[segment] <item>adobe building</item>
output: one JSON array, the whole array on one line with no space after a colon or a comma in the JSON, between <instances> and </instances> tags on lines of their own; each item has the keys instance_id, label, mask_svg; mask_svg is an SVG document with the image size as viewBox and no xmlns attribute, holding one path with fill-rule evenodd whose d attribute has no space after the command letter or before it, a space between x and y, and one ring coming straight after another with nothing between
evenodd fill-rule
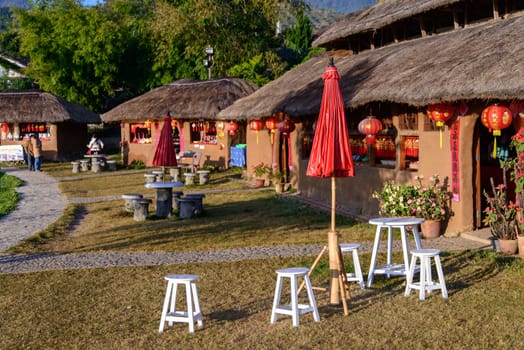
<instances>
[{"instance_id":1,"label":"adobe building","mask_svg":"<svg viewBox=\"0 0 524 350\"><path fill-rule=\"evenodd\" d=\"M519 1L480 0L476 1L408 0L385 0L358 14L351 14L332 24L312 45L326 49L325 53L318 55L261 88L251 95L239 100L218 115L225 120L267 120L270 116L294 121L295 129L288 140L275 133L276 144L271 145L269 137L258 131L258 143L255 131L247 130L247 169L261 162L272 163L287 172L289 183L304 196L323 201L329 208L331 180L305 176L323 89L322 76L332 56L339 73L355 167L355 178L337 178L337 205L361 218L378 216L378 202L371 195L390 180L400 183L413 183L416 176L447 178L453 191L452 207L454 214L447 225L446 233L452 235L482 227L483 190L490 191L490 177L497 184L503 181L499 161L509 155L508 144L519 125L519 107L524 99L524 63L519 54L524 48L524 3ZM497 137L498 155L493 159L494 136L483 124L480 117L484 108L496 104L514 107L512 111L515 121ZM358 131L359 122L371 115L379 119L383 127L372 153L368 153L363 134ZM439 103L454 107L453 117L440 128L428 116L428 107Z\"/></svg>"}]
</instances>

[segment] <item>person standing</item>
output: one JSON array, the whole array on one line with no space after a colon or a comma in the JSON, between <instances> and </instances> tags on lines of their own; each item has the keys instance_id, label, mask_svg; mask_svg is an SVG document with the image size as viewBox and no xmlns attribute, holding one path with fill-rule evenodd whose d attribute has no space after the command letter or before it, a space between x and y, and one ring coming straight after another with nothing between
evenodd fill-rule
<instances>
[{"instance_id":1,"label":"person standing","mask_svg":"<svg viewBox=\"0 0 524 350\"><path fill-rule=\"evenodd\" d=\"M102 141L94 134L93 134L91 139L88 145L87 146L92 154L99 154L103 149L104 145Z\"/></svg>"},{"instance_id":2,"label":"person standing","mask_svg":"<svg viewBox=\"0 0 524 350\"><path fill-rule=\"evenodd\" d=\"M28 168L29 172L34 170L34 155L33 150L32 139L33 135L29 135L31 136L24 142L23 147Z\"/></svg>"},{"instance_id":3,"label":"person standing","mask_svg":"<svg viewBox=\"0 0 524 350\"><path fill-rule=\"evenodd\" d=\"M41 171L42 157L42 144L40 139L39 138L38 134L35 135L37 136L33 135L32 134L30 139L32 144L32 148L34 160L34 170L37 171Z\"/></svg>"}]
</instances>

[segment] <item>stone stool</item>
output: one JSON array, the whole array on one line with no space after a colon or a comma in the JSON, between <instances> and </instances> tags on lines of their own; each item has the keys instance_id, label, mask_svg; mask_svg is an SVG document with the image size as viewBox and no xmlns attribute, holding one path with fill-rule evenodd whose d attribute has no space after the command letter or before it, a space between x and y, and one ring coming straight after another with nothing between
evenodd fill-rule
<instances>
[{"instance_id":1,"label":"stone stool","mask_svg":"<svg viewBox=\"0 0 524 350\"><path fill-rule=\"evenodd\" d=\"M411 251L412 258L409 272L407 276L407 280L405 292L405 296L409 296L412 289L419 289L419 299L424 301L426 290L429 294L433 290L440 288L443 298L447 299L448 296L442 268L438 249L417 249ZM418 257L420 261L420 282L413 282L415 272L416 260ZM435 266L437 273L439 282L437 283L432 281L431 262L431 258L434 258L435 262Z\"/></svg>"},{"instance_id":2,"label":"stone stool","mask_svg":"<svg viewBox=\"0 0 524 350\"><path fill-rule=\"evenodd\" d=\"M134 207L133 200L143 199L143 195L141 194L125 194L121 196L124 201L124 208L126 212L134 213Z\"/></svg>"},{"instance_id":3,"label":"stone stool","mask_svg":"<svg viewBox=\"0 0 524 350\"><path fill-rule=\"evenodd\" d=\"M315 299L311 283L308 275L309 269L302 267L298 267L294 268L290 268L277 270L277 280L273 305L270 323L273 324L277 321L277 314L291 315L294 328L299 326L299 316L311 312L313 313L313 317L316 322L320 322L320 318ZM283 278L290 278L291 286L291 304L287 305L280 305L280 302ZM309 302L309 304L298 304L298 298L297 281L299 277L303 277L305 284Z\"/></svg>"},{"instance_id":4,"label":"stone stool","mask_svg":"<svg viewBox=\"0 0 524 350\"><path fill-rule=\"evenodd\" d=\"M114 160L107 160L106 162L108 170L111 171L116 171L116 161Z\"/></svg>"},{"instance_id":5,"label":"stone stool","mask_svg":"<svg viewBox=\"0 0 524 350\"><path fill-rule=\"evenodd\" d=\"M173 191L173 210L178 212L180 209L180 205L178 202L178 201L184 193L181 191Z\"/></svg>"},{"instance_id":6,"label":"stone stool","mask_svg":"<svg viewBox=\"0 0 524 350\"><path fill-rule=\"evenodd\" d=\"M83 172L85 172L89 171L89 167L90 161L88 160L80 160L80 164L81 168L79 169Z\"/></svg>"},{"instance_id":7,"label":"stone stool","mask_svg":"<svg viewBox=\"0 0 524 350\"><path fill-rule=\"evenodd\" d=\"M179 218L192 218L195 213L196 205L195 200L191 199L184 198L180 198L177 200L179 207Z\"/></svg>"},{"instance_id":8,"label":"stone stool","mask_svg":"<svg viewBox=\"0 0 524 350\"><path fill-rule=\"evenodd\" d=\"M176 167L174 168L170 168L169 170L171 178L172 176L172 181L175 182L180 182L180 168Z\"/></svg>"},{"instance_id":9,"label":"stone stool","mask_svg":"<svg viewBox=\"0 0 524 350\"><path fill-rule=\"evenodd\" d=\"M197 171L197 173L199 176L199 184L202 185L207 184L209 181L210 174L210 170L201 170Z\"/></svg>"},{"instance_id":10,"label":"stone stool","mask_svg":"<svg viewBox=\"0 0 524 350\"><path fill-rule=\"evenodd\" d=\"M159 170L154 170L156 171L152 171L151 173L156 176L155 181L158 182L163 182L164 180L164 172Z\"/></svg>"},{"instance_id":11,"label":"stone stool","mask_svg":"<svg viewBox=\"0 0 524 350\"><path fill-rule=\"evenodd\" d=\"M185 185L192 185L194 184L194 180L196 175L196 173L188 172L186 173L184 173L185 181Z\"/></svg>"},{"instance_id":12,"label":"stone stool","mask_svg":"<svg viewBox=\"0 0 524 350\"><path fill-rule=\"evenodd\" d=\"M136 199L132 201L132 202L134 206L134 212L133 219L136 221L145 221L147 218L149 214L149 206L152 202L152 200L150 199Z\"/></svg>"},{"instance_id":13,"label":"stone stool","mask_svg":"<svg viewBox=\"0 0 524 350\"><path fill-rule=\"evenodd\" d=\"M71 162L72 166L72 173L77 173L81 170L79 170L80 162L74 161L75 162Z\"/></svg>"},{"instance_id":14,"label":"stone stool","mask_svg":"<svg viewBox=\"0 0 524 350\"><path fill-rule=\"evenodd\" d=\"M205 198L205 194L187 194L185 197L185 199L193 200L195 203L195 207L194 214L196 215L200 215L203 211L203 198Z\"/></svg>"},{"instance_id":15,"label":"stone stool","mask_svg":"<svg viewBox=\"0 0 524 350\"><path fill-rule=\"evenodd\" d=\"M145 180L146 183L150 183L155 182L156 176L157 175L151 174L144 174Z\"/></svg>"},{"instance_id":16,"label":"stone stool","mask_svg":"<svg viewBox=\"0 0 524 350\"><path fill-rule=\"evenodd\" d=\"M340 248L342 253L351 252L352 254L353 264L355 272L353 273L347 273L347 281L353 281L359 283L361 289L365 289L365 285L360 265L358 254L358 248L361 246L358 242L353 244L340 244Z\"/></svg>"},{"instance_id":17,"label":"stone stool","mask_svg":"<svg viewBox=\"0 0 524 350\"><path fill-rule=\"evenodd\" d=\"M173 322L181 322L189 324L189 332L194 334L194 324L196 321L199 327L203 327L203 322L196 285L196 281L199 279L199 275L181 274L170 275L164 277L168 282L159 328L159 332L162 332L164 328L165 322L168 322L169 326L173 326ZM176 302L177 288L179 284L184 285L186 291L187 311L176 311Z\"/></svg>"},{"instance_id":18,"label":"stone stool","mask_svg":"<svg viewBox=\"0 0 524 350\"><path fill-rule=\"evenodd\" d=\"M91 165L91 170L96 173L101 171L101 162L97 161L93 161Z\"/></svg>"}]
</instances>

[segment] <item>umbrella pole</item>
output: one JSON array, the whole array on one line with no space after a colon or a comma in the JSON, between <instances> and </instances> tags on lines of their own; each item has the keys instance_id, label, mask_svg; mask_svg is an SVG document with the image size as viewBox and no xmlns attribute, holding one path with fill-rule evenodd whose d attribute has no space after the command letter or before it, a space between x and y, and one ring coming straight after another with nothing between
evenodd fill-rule
<instances>
[{"instance_id":1,"label":"umbrella pole","mask_svg":"<svg viewBox=\"0 0 524 350\"><path fill-rule=\"evenodd\" d=\"M339 246L338 239L338 235L335 229L335 215L336 191L336 187L335 178L333 175L331 178L332 201L331 206L331 229L328 235L329 266L330 270L330 303L338 305L340 302L340 288L339 284L340 264L338 252Z\"/></svg>"}]
</instances>

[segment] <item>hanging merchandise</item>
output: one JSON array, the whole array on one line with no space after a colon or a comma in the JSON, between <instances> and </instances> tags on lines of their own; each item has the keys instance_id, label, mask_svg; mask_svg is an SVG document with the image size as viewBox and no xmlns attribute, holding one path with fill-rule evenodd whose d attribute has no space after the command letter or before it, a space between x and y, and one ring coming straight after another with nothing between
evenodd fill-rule
<instances>
[{"instance_id":1,"label":"hanging merchandise","mask_svg":"<svg viewBox=\"0 0 524 350\"><path fill-rule=\"evenodd\" d=\"M512 101L509 107L513 114L513 117L515 130L517 130L524 126L524 101Z\"/></svg>"},{"instance_id":2,"label":"hanging merchandise","mask_svg":"<svg viewBox=\"0 0 524 350\"><path fill-rule=\"evenodd\" d=\"M251 120L249 126L250 124L250 129L255 131L256 133L256 142L258 145L258 131L263 129L264 128L264 124L262 120Z\"/></svg>"},{"instance_id":3,"label":"hanging merchandise","mask_svg":"<svg viewBox=\"0 0 524 350\"><path fill-rule=\"evenodd\" d=\"M469 109L469 108L466 102L464 101L462 101L459 106L459 115L461 116L465 116Z\"/></svg>"},{"instance_id":4,"label":"hanging merchandise","mask_svg":"<svg viewBox=\"0 0 524 350\"><path fill-rule=\"evenodd\" d=\"M283 138L287 139L288 143L288 166L291 171L292 169L292 143L290 137L290 133L294 131L295 129L295 124L287 118L281 122L277 124L277 128L280 132Z\"/></svg>"},{"instance_id":5,"label":"hanging merchandise","mask_svg":"<svg viewBox=\"0 0 524 350\"><path fill-rule=\"evenodd\" d=\"M442 148L442 134L443 128L446 122L451 119L455 111L454 107L449 103L443 102L428 106L427 113L428 117L432 120L436 122L436 126L440 129L440 148Z\"/></svg>"},{"instance_id":6,"label":"hanging merchandise","mask_svg":"<svg viewBox=\"0 0 524 350\"><path fill-rule=\"evenodd\" d=\"M501 135L501 130L511 125L512 121L512 113L510 109L504 106L500 106L495 104L488 107L483 110L481 118L482 124L487 127L489 131L493 133L494 137L494 143L493 147L492 158L497 158L497 141L496 137Z\"/></svg>"},{"instance_id":7,"label":"hanging merchandise","mask_svg":"<svg viewBox=\"0 0 524 350\"><path fill-rule=\"evenodd\" d=\"M238 130L238 123L232 121L227 124L227 129L230 135L233 136L235 135L237 130Z\"/></svg>"},{"instance_id":8,"label":"hanging merchandise","mask_svg":"<svg viewBox=\"0 0 524 350\"><path fill-rule=\"evenodd\" d=\"M382 131L383 126L380 120L373 116L369 116L364 119L359 123L358 128L359 132L366 135L366 139L365 140L368 145L372 144L376 144L376 135Z\"/></svg>"},{"instance_id":9,"label":"hanging merchandise","mask_svg":"<svg viewBox=\"0 0 524 350\"><path fill-rule=\"evenodd\" d=\"M7 135L9 131L9 127L7 123L2 123L1 128L1 134L0 136L1 140L5 140L7 139Z\"/></svg>"}]
</instances>

